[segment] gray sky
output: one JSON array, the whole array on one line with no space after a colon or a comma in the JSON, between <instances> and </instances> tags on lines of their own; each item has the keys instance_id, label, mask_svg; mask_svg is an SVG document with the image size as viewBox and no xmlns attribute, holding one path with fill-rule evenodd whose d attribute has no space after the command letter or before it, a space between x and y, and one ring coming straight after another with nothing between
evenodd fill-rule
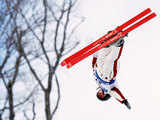
<instances>
[{"instance_id":1,"label":"gray sky","mask_svg":"<svg viewBox=\"0 0 160 120\"><path fill-rule=\"evenodd\" d=\"M85 22L81 25L78 34L79 39L81 40L81 44L73 52L73 53L79 50L100 37L117 26L122 24L132 17L136 15L140 12L147 8L151 8L158 16L130 33L126 39L125 45L120 61L121 64L119 73L117 77L118 84L120 89L124 95L129 101L133 109L130 111L123 105L122 105L113 98L106 102L101 102L96 99L96 88L97 86L94 80L92 75L91 62L91 57L87 58L70 69L62 68L59 74L61 78L61 85L62 97L60 107L56 115L56 120L85 120L89 119L96 120L118 120L116 119L131 120L139 119L152 120L150 119L158 120L160 119L159 115L160 101L160 77L159 79L160 55L159 56L160 46L159 31L160 25L159 19L160 1L158 0L80 0L80 14L86 18Z\"/></svg>"}]
</instances>

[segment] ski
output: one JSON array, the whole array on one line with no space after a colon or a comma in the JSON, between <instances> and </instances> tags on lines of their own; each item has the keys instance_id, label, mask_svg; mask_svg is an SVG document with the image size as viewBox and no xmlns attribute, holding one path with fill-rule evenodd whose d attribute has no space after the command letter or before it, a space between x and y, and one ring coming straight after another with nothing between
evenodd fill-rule
<instances>
[{"instance_id":1,"label":"ski","mask_svg":"<svg viewBox=\"0 0 160 120\"><path fill-rule=\"evenodd\" d=\"M90 50L86 53L78 57L77 57L67 64L67 68L70 68L71 67L80 61L92 54L108 45L114 42L118 39L125 36L127 34L131 31L135 29L148 21L155 17L156 15L157 14L153 13L149 15L133 25L129 27L125 30L117 34L117 35L101 44L98 46L97 46Z\"/></svg>"},{"instance_id":2,"label":"ski","mask_svg":"<svg viewBox=\"0 0 160 120\"><path fill-rule=\"evenodd\" d=\"M97 45L102 42L108 39L114 35L115 35L121 31L125 28L129 26L130 25L143 17L151 12L151 10L152 9L148 8L147 9L137 15L123 24L118 27L109 33L105 35L99 39L92 43L87 46L74 54L62 61L61 64L63 66L67 64L77 57L79 57L79 56L84 54Z\"/></svg>"}]
</instances>

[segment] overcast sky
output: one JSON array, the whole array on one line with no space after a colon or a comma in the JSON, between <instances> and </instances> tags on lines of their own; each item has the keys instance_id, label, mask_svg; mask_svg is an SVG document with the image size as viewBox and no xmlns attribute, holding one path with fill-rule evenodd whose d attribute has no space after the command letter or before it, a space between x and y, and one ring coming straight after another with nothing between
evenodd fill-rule
<instances>
[{"instance_id":1,"label":"overcast sky","mask_svg":"<svg viewBox=\"0 0 160 120\"><path fill-rule=\"evenodd\" d=\"M108 31L113 29L117 26L125 22L132 17L133 17L147 8L151 8L157 15L157 17L131 32L125 40L126 40L122 55L120 61L120 70L117 77L118 84L120 89L131 105L132 109L128 110L124 105L122 105L113 98L108 101L104 102L98 101L96 98L96 88L97 86L94 80L92 75L91 62L92 57L89 57L76 65L70 69L62 68L59 74L61 86L62 97L59 110L56 115L56 120L111 120L135 120L139 119L152 120L160 120L159 112L160 106L160 80L159 76L160 60L160 41L159 36L160 32L160 21L159 17L160 11L160 0L79 0L79 5L80 15L85 17L85 21L80 27L77 35L81 41L81 43L73 52L79 50L90 43L90 42L94 41L103 35Z\"/></svg>"}]
</instances>

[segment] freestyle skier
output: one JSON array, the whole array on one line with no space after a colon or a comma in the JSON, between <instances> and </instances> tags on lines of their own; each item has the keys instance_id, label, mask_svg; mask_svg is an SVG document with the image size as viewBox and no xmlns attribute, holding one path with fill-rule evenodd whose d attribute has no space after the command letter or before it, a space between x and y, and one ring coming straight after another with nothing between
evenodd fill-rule
<instances>
[{"instance_id":1,"label":"freestyle skier","mask_svg":"<svg viewBox=\"0 0 160 120\"><path fill-rule=\"evenodd\" d=\"M61 63L62 67L66 65L67 68L71 68L71 67L94 53L95 53L93 57L92 65L95 78L99 86L99 90L97 93L97 97L98 99L103 101L107 100L112 96L117 99L120 103L124 104L128 109L132 109L129 103L118 88L116 84L117 83L116 78L118 70L119 63L119 59L121 55L123 47L124 41L123 37L127 35L127 34L143 24L147 22L153 18L156 17L156 13L150 13L152 12L150 8L145 9L145 10L129 20L118 27L116 28L108 34L105 35L100 38L87 46L74 54L68 57L64 60Z\"/></svg>"},{"instance_id":2,"label":"freestyle skier","mask_svg":"<svg viewBox=\"0 0 160 120\"><path fill-rule=\"evenodd\" d=\"M131 109L131 107L129 103L118 88L117 85L116 76L118 71L119 65L119 59L121 55L123 47L124 41L124 40L125 39L121 38L114 43L101 49L100 51L96 52L93 56L92 65L94 76L99 87L97 94L97 98L102 101L108 100L111 96L112 96L117 99L120 103L124 104L128 109Z\"/></svg>"}]
</instances>

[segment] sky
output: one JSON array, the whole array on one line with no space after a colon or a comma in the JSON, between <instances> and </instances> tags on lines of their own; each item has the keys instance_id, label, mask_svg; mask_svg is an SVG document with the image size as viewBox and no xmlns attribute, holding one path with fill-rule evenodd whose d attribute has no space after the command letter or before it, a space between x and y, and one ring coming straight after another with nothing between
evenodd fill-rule
<instances>
[{"instance_id":1,"label":"sky","mask_svg":"<svg viewBox=\"0 0 160 120\"><path fill-rule=\"evenodd\" d=\"M89 120L87 119L96 120L118 120L116 119L131 120L139 119L152 120L150 119L159 120L160 118L159 114L160 102L160 80L159 76L160 60L160 53L159 55L160 47L159 31L160 25L159 15L160 13L160 0L80 0L78 3L79 7L77 8L81 16L85 17L85 21L81 25L78 31L77 36L81 40L81 44L74 50L68 56L84 47L97 39L107 33L107 31L111 30L122 24L142 11L147 8L151 8L151 10L157 14L157 17L131 32L129 33L128 38L125 39L125 44L122 55L120 59L120 70L117 77L118 84L120 89L131 105L132 109L129 110L123 105L118 102L113 98L108 101L104 102L98 101L96 97L96 90L97 86L94 80L92 73L91 63L92 57L89 57L71 68L72 69L61 68L58 74L60 78L61 90L62 95L60 106L55 117L58 120Z\"/></svg>"}]
</instances>

